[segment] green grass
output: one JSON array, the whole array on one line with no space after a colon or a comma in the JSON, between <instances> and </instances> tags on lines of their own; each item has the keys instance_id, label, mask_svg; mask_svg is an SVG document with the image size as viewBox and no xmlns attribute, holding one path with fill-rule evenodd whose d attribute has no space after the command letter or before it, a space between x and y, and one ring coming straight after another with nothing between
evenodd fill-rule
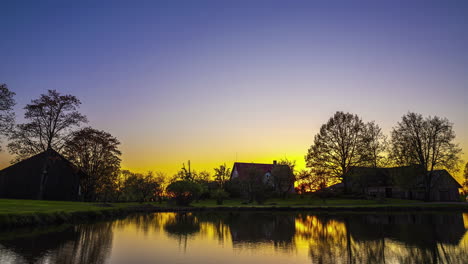
<instances>
[{"instance_id":1,"label":"green grass","mask_svg":"<svg viewBox=\"0 0 468 264\"><path fill-rule=\"evenodd\" d=\"M17 214L40 213L48 213L63 212L68 213L86 211L99 211L108 210L116 208L123 208L136 203L119 203L113 204L113 207L105 207L97 206L96 203L75 202L63 201L53 201L31 200L0 199L0 214Z\"/></svg>"},{"instance_id":2,"label":"green grass","mask_svg":"<svg viewBox=\"0 0 468 264\"><path fill-rule=\"evenodd\" d=\"M264 204L260 205L256 203L247 204L243 203L246 200L236 199L225 200L222 206L227 207L244 207L246 206L269 207L273 206L278 207L291 207L298 206L302 207L333 206L368 206L397 205L403 205L420 204L421 201L395 199L387 199L383 201L356 199L344 199L332 198L324 200L315 198L305 197L301 197L298 195L294 195L286 199L274 198L266 200ZM218 206L215 200L204 200L202 201L192 203L192 206L199 207L214 207Z\"/></svg>"},{"instance_id":3,"label":"green grass","mask_svg":"<svg viewBox=\"0 0 468 264\"><path fill-rule=\"evenodd\" d=\"M344 199L332 198L324 200L316 198L307 197L301 197L297 194L285 199L275 198L268 199L262 206L256 203L246 204L244 199L233 199L225 200L222 207L309 207L313 208L318 207L344 207L348 208L359 207L366 207L370 208L375 207L449 207L453 206L449 204L423 203L422 201L391 199L387 199L383 201L356 199ZM4 199L0 199L0 216L13 215L27 215L68 214L78 212L99 212L117 209L124 209L129 207L141 205L140 203L112 203L110 207L103 207L95 203L56 201L24 200ZM208 200L202 200L198 202L193 202L190 206L197 207L207 207L211 208L218 207L215 200L210 199ZM175 207L173 204L169 204L165 202L161 204L155 202L150 204L156 207L161 207L169 209ZM456 207L464 204L455 204Z\"/></svg>"}]
</instances>

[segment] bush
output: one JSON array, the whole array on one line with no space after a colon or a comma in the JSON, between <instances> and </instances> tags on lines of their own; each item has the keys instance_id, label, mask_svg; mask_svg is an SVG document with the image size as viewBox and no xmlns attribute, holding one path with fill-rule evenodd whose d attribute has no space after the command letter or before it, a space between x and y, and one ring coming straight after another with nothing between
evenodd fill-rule
<instances>
[{"instance_id":1,"label":"bush","mask_svg":"<svg viewBox=\"0 0 468 264\"><path fill-rule=\"evenodd\" d=\"M222 205L224 200L228 198L230 194L221 189L217 189L211 193L211 197L215 199L218 205Z\"/></svg>"},{"instance_id":2,"label":"bush","mask_svg":"<svg viewBox=\"0 0 468 264\"><path fill-rule=\"evenodd\" d=\"M190 204L194 199L200 195L202 191L202 187L198 184L194 182L185 180L181 181L177 181L170 184L169 185L166 190L169 195L175 199L177 205L186 206Z\"/></svg>"},{"instance_id":3,"label":"bush","mask_svg":"<svg viewBox=\"0 0 468 264\"><path fill-rule=\"evenodd\" d=\"M242 193L242 188L240 180L236 178L226 182L225 185L225 189L229 194L231 198L240 198Z\"/></svg>"}]
</instances>

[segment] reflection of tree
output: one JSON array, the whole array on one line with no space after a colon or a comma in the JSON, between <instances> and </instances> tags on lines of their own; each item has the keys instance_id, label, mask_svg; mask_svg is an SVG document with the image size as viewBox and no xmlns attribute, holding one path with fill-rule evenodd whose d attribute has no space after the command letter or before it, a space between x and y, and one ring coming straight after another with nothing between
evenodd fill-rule
<instances>
[{"instance_id":1,"label":"reflection of tree","mask_svg":"<svg viewBox=\"0 0 468 264\"><path fill-rule=\"evenodd\" d=\"M179 246L181 246L183 241L184 252L187 248L187 241L189 237L194 235L200 231L200 225L198 219L190 213L179 213L181 214L176 214L175 218L169 219L164 225L164 230L170 235L175 237L179 239Z\"/></svg>"},{"instance_id":2,"label":"reflection of tree","mask_svg":"<svg viewBox=\"0 0 468 264\"><path fill-rule=\"evenodd\" d=\"M258 213L241 212L239 213L231 213L226 220L228 225L230 228L233 244L240 246L244 244L257 243L273 243L275 248L289 249L292 248L292 244L295 232L295 216L292 214L270 213Z\"/></svg>"},{"instance_id":3,"label":"reflection of tree","mask_svg":"<svg viewBox=\"0 0 468 264\"><path fill-rule=\"evenodd\" d=\"M346 228L344 222L340 219L331 217L327 215L317 215L319 216L299 214L296 219L296 226L298 239L300 238L309 241L309 253L313 261L319 263L335 263L335 261L342 258L342 254L346 253Z\"/></svg>"},{"instance_id":4,"label":"reflection of tree","mask_svg":"<svg viewBox=\"0 0 468 264\"><path fill-rule=\"evenodd\" d=\"M50 257L52 261L44 263L84 263L93 264L104 263L108 257L111 250L113 237L112 228L112 222L103 222L101 223L97 223L77 226L76 229L80 235L78 239L65 244Z\"/></svg>"},{"instance_id":5,"label":"reflection of tree","mask_svg":"<svg viewBox=\"0 0 468 264\"><path fill-rule=\"evenodd\" d=\"M18 238L14 238L0 241L0 243L6 248L20 256L28 263L87 263L91 264L104 263L108 256L111 248L113 236L112 229L112 223L107 222L65 227L60 230L43 233L34 234L31 236L21 236Z\"/></svg>"},{"instance_id":6,"label":"reflection of tree","mask_svg":"<svg viewBox=\"0 0 468 264\"><path fill-rule=\"evenodd\" d=\"M386 262L407 263L459 263L468 258L468 242L461 240L465 230L461 214L380 214L372 215L362 214L340 215L329 215L325 214L315 215L299 214L296 218L296 241L306 241L309 245L309 253L313 263L382 263Z\"/></svg>"}]
</instances>

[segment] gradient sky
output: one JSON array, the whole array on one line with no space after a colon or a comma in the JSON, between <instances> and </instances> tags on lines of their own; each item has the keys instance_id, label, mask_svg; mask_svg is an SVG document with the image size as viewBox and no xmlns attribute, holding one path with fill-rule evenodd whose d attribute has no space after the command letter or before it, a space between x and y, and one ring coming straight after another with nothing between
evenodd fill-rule
<instances>
[{"instance_id":1,"label":"gradient sky","mask_svg":"<svg viewBox=\"0 0 468 264\"><path fill-rule=\"evenodd\" d=\"M217 165L236 161L253 162L269 162L285 158L296 160L299 168L304 168L304 156L320 126L338 110L356 113L366 121L374 120L388 133L407 111L446 117L455 124L457 140L464 149L464 159L468 160L468 1L158 1L0 1L0 83L6 83L16 94L17 122L23 122L23 107L49 88L75 95L82 101L81 112L87 115L91 126L108 131L122 142L123 168L141 172L149 170L162 171L172 175L190 158L194 169L211 171ZM0 155L0 168L8 165L11 158L4 147Z\"/></svg>"}]
</instances>

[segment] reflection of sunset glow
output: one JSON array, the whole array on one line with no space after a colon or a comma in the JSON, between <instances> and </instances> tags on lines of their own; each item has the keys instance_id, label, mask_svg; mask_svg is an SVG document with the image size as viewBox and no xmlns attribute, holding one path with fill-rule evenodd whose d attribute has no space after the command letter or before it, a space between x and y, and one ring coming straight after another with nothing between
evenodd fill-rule
<instances>
[{"instance_id":1,"label":"reflection of sunset glow","mask_svg":"<svg viewBox=\"0 0 468 264\"><path fill-rule=\"evenodd\" d=\"M463 213L463 218L465 229L468 229L468 213Z\"/></svg>"},{"instance_id":2,"label":"reflection of sunset glow","mask_svg":"<svg viewBox=\"0 0 468 264\"><path fill-rule=\"evenodd\" d=\"M130 216L125 219L108 222L80 225L65 231L63 242L55 242L43 247L46 253L40 254L41 263L78 263L85 258L88 263L153 263L156 259L162 263L270 263L382 263L430 263L434 262L449 263L457 263L468 258L468 235L466 231L467 214L415 214L410 216L403 214L377 214L373 215L359 214L346 215L330 214L251 212L231 212L227 213L201 212L190 213L160 213ZM0 259L17 258L18 252L15 247L5 248L0 247ZM4 245L0 238L0 245Z\"/></svg>"}]
</instances>

